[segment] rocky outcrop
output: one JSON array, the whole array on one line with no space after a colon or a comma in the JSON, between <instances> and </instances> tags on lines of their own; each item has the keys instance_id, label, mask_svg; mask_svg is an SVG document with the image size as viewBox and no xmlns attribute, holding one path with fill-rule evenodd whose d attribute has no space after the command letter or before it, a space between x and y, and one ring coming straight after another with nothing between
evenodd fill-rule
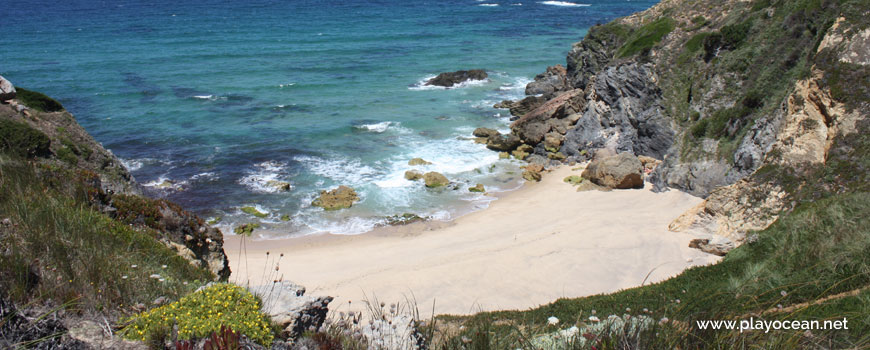
<instances>
[{"instance_id":1,"label":"rocky outcrop","mask_svg":"<svg viewBox=\"0 0 870 350\"><path fill-rule=\"evenodd\" d=\"M16 90L13 84L4 78L5 77L0 76L0 102L3 102L14 99L16 96Z\"/></svg>"},{"instance_id":2,"label":"rocky outcrop","mask_svg":"<svg viewBox=\"0 0 870 350\"><path fill-rule=\"evenodd\" d=\"M488 128L477 128L472 132L473 136L478 137L487 138L494 135L498 135L500 134L497 130Z\"/></svg>"},{"instance_id":3,"label":"rocky outcrop","mask_svg":"<svg viewBox=\"0 0 870 350\"><path fill-rule=\"evenodd\" d=\"M564 135L577 119L567 118L581 109L585 103L582 95L583 91L580 89L575 89L570 91L562 93L531 111L525 114L511 124L512 131L526 144L535 145L543 141L545 134L551 131L560 131Z\"/></svg>"},{"instance_id":4,"label":"rocky outcrop","mask_svg":"<svg viewBox=\"0 0 870 350\"><path fill-rule=\"evenodd\" d=\"M469 192L483 193L486 192L484 185L479 183L475 185L477 186L471 187L469 187Z\"/></svg>"},{"instance_id":5,"label":"rocky outcrop","mask_svg":"<svg viewBox=\"0 0 870 350\"><path fill-rule=\"evenodd\" d=\"M326 210L336 210L349 208L356 202L360 200L358 195L353 188L342 185L337 188L329 191L321 191L319 197L312 202L313 207L314 206L320 207Z\"/></svg>"},{"instance_id":6,"label":"rocky outcrop","mask_svg":"<svg viewBox=\"0 0 870 350\"><path fill-rule=\"evenodd\" d=\"M524 165L524 170L521 176L526 180L532 182L537 182L541 181L542 177L542 173L544 169L543 165L535 163L531 163L525 166Z\"/></svg>"},{"instance_id":7,"label":"rocky outcrop","mask_svg":"<svg viewBox=\"0 0 870 350\"><path fill-rule=\"evenodd\" d=\"M502 135L496 134L488 137L487 140L486 145L488 149L501 152L509 152L515 149L520 146L521 142L520 138L512 134Z\"/></svg>"},{"instance_id":8,"label":"rocky outcrop","mask_svg":"<svg viewBox=\"0 0 870 350\"><path fill-rule=\"evenodd\" d=\"M525 95L544 95L566 90L569 85L567 79L567 69L561 65L556 65L554 66L548 67L545 73L537 75L531 83L527 84L525 91Z\"/></svg>"},{"instance_id":9,"label":"rocky outcrop","mask_svg":"<svg viewBox=\"0 0 870 350\"><path fill-rule=\"evenodd\" d=\"M423 173L420 172L416 170L409 170L404 173L404 178L411 181L415 181L419 180L423 178Z\"/></svg>"},{"instance_id":10,"label":"rocky outcrop","mask_svg":"<svg viewBox=\"0 0 870 350\"><path fill-rule=\"evenodd\" d=\"M304 287L288 281L282 281L251 288L251 292L259 297L262 301L261 309L265 314L269 315L273 322L281 328L281 337L287 339L296 339L305 332L318 330L326 319L328 311L328 305L334 298L329 296L308 296Z\"/></svg>"},{"instance_id":11,"label":"rocky outcrop","mask_svg":"<svg viewBox=\"0 0 870 350\"><path fill-rule=\"evenodd\" d=\"M620 153L619 155L594 160L586 167L581 176L600 186L617 189L643 188L643 166L640 160L630 153Z\"/></svg>"},{"instance_id":12,"label":"rocky outcrop","mask_svg":"<svg viewBox=\"0 0 870 350\"><path fill-rule=\"evenodd\" d=\"M423 179L426 187L431 188L436 188L445 186L450 183L448 179L442 174L437 172L429 172L423 175Z\"/></svg>"},{"instance_id":13,"label":"rocky outcrop","mask_svg":"<svg viewBox=\"0 0 870 350\"><path fill-rule=\"evenodd\" d=\"M408 165L412 166L425 165L431 165L432 163L421 158L411 158L413 159L409 160Z\"/></svg>"},{"instance_id":14,"label":"rocky outcrop","mask_svg":"<svg viewBox=\"0 0 870 350\"><path fill-rule=\"evenodd\" d=\"M450 87L471 80L485 80L488 76L485 70L479 69L475 69L473 70L463 70L452 72L448 72L442 73L426 82L425 85L435 86Z\"/></svg>"},{"instance_id":15,"label":"rocky outcrop","mask_svg":"<svg viewBox=\"0 0 870 350\"><path fill-rule=\"evenodd\" d=\"M504 109L508 109L512 116L510 120L515 120L537 108L546 102L549 98L542 96L529 96L518 101L503 101L493 106L495 108Z\"/></svg>"}]
</instances>

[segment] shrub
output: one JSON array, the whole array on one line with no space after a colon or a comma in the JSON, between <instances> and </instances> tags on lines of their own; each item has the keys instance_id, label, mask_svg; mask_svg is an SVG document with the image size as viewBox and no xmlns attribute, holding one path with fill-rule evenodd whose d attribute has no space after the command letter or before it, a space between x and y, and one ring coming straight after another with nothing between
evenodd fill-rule
<instances>
[{"instance_id":1,"label":"shrub","mask_svg":"<svg viewBox=\"0 0 870 350\"><path fill-rule=\"evenodd\" d=\"M126 338L136 340L143 340L165 336L166 329L170 329L177 325L179 339L188 340L205 338L224 329L228 328L245 335L252 340L268 347L274 338L268 316L260 311L260 301L244 288L231 284L219 283L190 294L173 303L144 312L131 319L131 323L121 331Z\"/></svg>"},{"instance_id":2,"label":"shrub","mask_svg":"<svg viewBox=\"0 0 870 350\"><path fill-rule=\"evenodd\" d=\"M619 51L618 57L628 57L648 50L661 41L663 37L671 32L675 27L675 20L665 17L652 22L639 28L632 34L627 42Z\"/></svg>"},{"instance_id":3,"label":"shrub","mask_svg":"<svg viewBox=\"0 0 870 350\"><path fill-rule=\"evenodd\" d=\"M17 98L21 103L33 109L44 112L56 112L63 111L64 107L57 101L41 93L29 90L20 87L16 87Z\"/></svg>"},{"instance_id":4,"label":"shrub","mask_svg":"<svg viewBox=\"0 0 870 350\"><path fill-rule=\"evenodd\" d=\"M32 158L37 156L44 157L50 155L50 139L42 132L31 127L27 124L4 119L0 121L0 151L16 157Z\"/></svg>"}]
</instances>

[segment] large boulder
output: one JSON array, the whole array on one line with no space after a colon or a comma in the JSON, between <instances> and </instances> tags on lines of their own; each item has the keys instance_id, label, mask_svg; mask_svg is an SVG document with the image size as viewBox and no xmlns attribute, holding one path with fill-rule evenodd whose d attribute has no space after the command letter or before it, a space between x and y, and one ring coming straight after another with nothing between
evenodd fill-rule
<instances>
[{"instance_id":1,"label":"large boulder","mask_svg":"<svg viewBox=\"0 0 870 350\"><path fill-rule=\"evenodd\" d=\"M586 168L582 174L583 177L590 180L594 183L601 186L618 189L643 188L643 166L636 156L626 152L615 156L593 160Z\"/></svg>"},{"instance_id":2,"label":"large boulder","mask_svg":"<svg viewBox=\"0 0 870 350\"><path fill-rule=\"evenodd\" d=\"M476 128L473 132L472 134L476 137L488 138L489 137L493 135L498 135L500 134L497 130L488 128L484 128L480 127L482 128Z\"/></svg>"},{"instance_id":3,"label":"large boulder","mask_svg":"<svg viewBox=\"0 0 870 350\"><path fill-rule=\"evenodd\" d=\"M532 163L525 166L522 176L525 180L530 181L537 182L541 181L542 177L542 172L544 169L544 165L536 163Z\"/></svg>"},{"instance_id":4,"label":"large boulder","mask_svg":"<svg viewBox=\"0 0 870 350\"><path fill-rule=\"evenodd\" d=\"M305 296L305 287L286 281L251 288L251 292L262 299L262 311L268 315L282 330L281 336L293 339L297 338L305 332L320 328L327 316L329 303L334 299L329 296Z\"/></svg>"},{"instance_id":5,"label":"large boulder","mask_svg":"<svg viewBox=\"0 0 870 350\"><path fill-rule=\"evenodd\" d=\"M540 106L546 102L547 98L543 96L529 96L521 100L515 101L505 100L492 106L497 109L509 109L510 113L512 116L511 120L515 120Z\"/></svg>"},{"instance_id":6,"label":"large boulder","mask_svg":"<svg viewBox=\"0 0 870 350\"><path fill-rule=\"evenodd\" d=\"M423 178L423 173L420 172L416 170L409 170L404 173L404 178L411 181L416 181Z\"/></svg>"},{"instance_id":7,"label":"large boulder","mask_svg":"<svg viewBox=\"0 0 870 350\"><path fill-rule=\"evenodd\" d=\"M463 70L452 72L448 72L442 73L426 82L425 85L435 86L450 87L463 82L471 80L483 80L488 77L487 73L481 69L474 69L472 70Z\"/></svg>"},{"instance_id":8,"label":"large boulder","mask_svg":"<svg viewBox=\"0 0 870 350\"><path fill-rule=\"evenodd\" d=\"M423 159L418 157L419 158L414 158L410 160L409 159L408 165L412 166L423 165L431 165L432 163Z\"/></svg>"},{"instance_id":9,"label":"large boulder","mask_svg":"<svg viewBox=\"0 0 870 350\"><path fill-rule=\"evenodd\" d=\"M487 148L495 151L504 152L509 152L515 149L521 145L521 142L520 138L513 134L501 135L496 134L491 136L487 138Z\"/></svg>"},{"instance_id":10,"label":"large boulder","mask_svg":"<svg viewBox=\"0 0 870 350\"><path fill-rule=\"evenodd\" d=\"M350 208L355 202L359 201L359 197L353 188L341 185L336 189L328 191L321 191L320 196L312 202L312 205L320 207L326 210L334 210Z\"/></svg>"},{"instance_id":11,"label":"large boulder","mask_svg":"<svg viewBox=\"0 0 870 350\"><path fill-rule=\"evenodd\" d=\"M561 65L555 65L547 68L546 72L535 77L534 81L528 84L525 89L525 95L539 95L548 94L560 91L566 90L568 86L566 69Z\"/></svg>"},{"instance_id":12,"label":"large boulder","mask_svg":"<svg viewBox=\"0 0 870 350\"><path fill-rule=\"evenodd\" d=\"M585 102L582 89L576 89L565 92L542 104L533 110L525 114L517 120L512 123L511 127L512 131L520 137L526 144L536 145L543 141L545 135L553 129L564 130L566 133L570 122L566 125L551 118L564 119L570 115L575 113L583 107Z\"/></svg>"},{"instance_id":13,"label":"large boulder","mask_svg":"<svg viewBox=\"0 0 870 350\"><path fill-rule=\"evenodd\" d=\"M0 102L2 102L16 98L16 90L13 84L4 78L5 77L0 76Z\"/></svg>"},{"instance_id":14,"label":"large boulder","mask_svg":"<svg viewBox=\"0 0 870 350\"><path fill-rule=\"evenodd\" d=\"M449 180L442 174L437 172L429 172L423 175L423 179L426 187L433 188L441 187L445 186L449 184Z\"/></svg>"}]
</instances>

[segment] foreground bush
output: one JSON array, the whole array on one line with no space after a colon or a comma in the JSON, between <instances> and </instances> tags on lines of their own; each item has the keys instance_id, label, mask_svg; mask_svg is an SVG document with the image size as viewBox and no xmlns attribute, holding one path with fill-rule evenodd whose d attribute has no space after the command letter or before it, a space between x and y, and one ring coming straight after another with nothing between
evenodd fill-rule
<instances>
[{"instance_id":1,"label":"foreground bush","mask_svg":"<svg viewBox=\"0 0 870 350\"><path fill-rule=\"evenodd\" d=\"M273 337L268 316L260 312L260 301L244 288L230 284L215 284L182 298L177 302L147 311L133 318L131 323L122 330L122 334L130 339L143 341L168 338L174 325L177 325L179 339L190 340L205 338L215 332L220 332L222 327L228 327L258 343L267 346L271 344Z\"/></svg>"}]
</instances>

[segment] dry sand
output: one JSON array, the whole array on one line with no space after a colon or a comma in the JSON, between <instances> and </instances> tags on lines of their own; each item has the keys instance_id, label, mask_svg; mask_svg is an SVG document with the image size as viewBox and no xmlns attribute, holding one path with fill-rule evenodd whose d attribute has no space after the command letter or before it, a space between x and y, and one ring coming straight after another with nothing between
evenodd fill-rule
<instances>
[{"instance_id":1,"label":"dry sand","mask_svg":"<svg viewBox=\"0 0 870 350\"><path fill-rule=\"evenodd\" d=\"M577 297L609 292L662 280L675 275L688 267L718 261L717 257L687 247L691 236L667 231L668 224L683 212L699 203L701 199L673 190L663 193L653 193L649 189L577 192L561 179L578 173L565 165L546 175L541 183L529 183L493 202L489 208L461 217L451 223L434 223L385 228L357 236L320 235L279 240L246 241L240 260L240 237L227 235L225 246L233 271L231 281L256 285L281 277L306 286L310 295L328 295L336 297L330 309L347 310L349 299L351 309L362 310L365 298L393 303L413 295L423 314L431 313L433 303L437 314L467 314L479 311L532 308L565 297ZM273 268L282 252L278 272Z\"/></svg>"}]
</instances>

